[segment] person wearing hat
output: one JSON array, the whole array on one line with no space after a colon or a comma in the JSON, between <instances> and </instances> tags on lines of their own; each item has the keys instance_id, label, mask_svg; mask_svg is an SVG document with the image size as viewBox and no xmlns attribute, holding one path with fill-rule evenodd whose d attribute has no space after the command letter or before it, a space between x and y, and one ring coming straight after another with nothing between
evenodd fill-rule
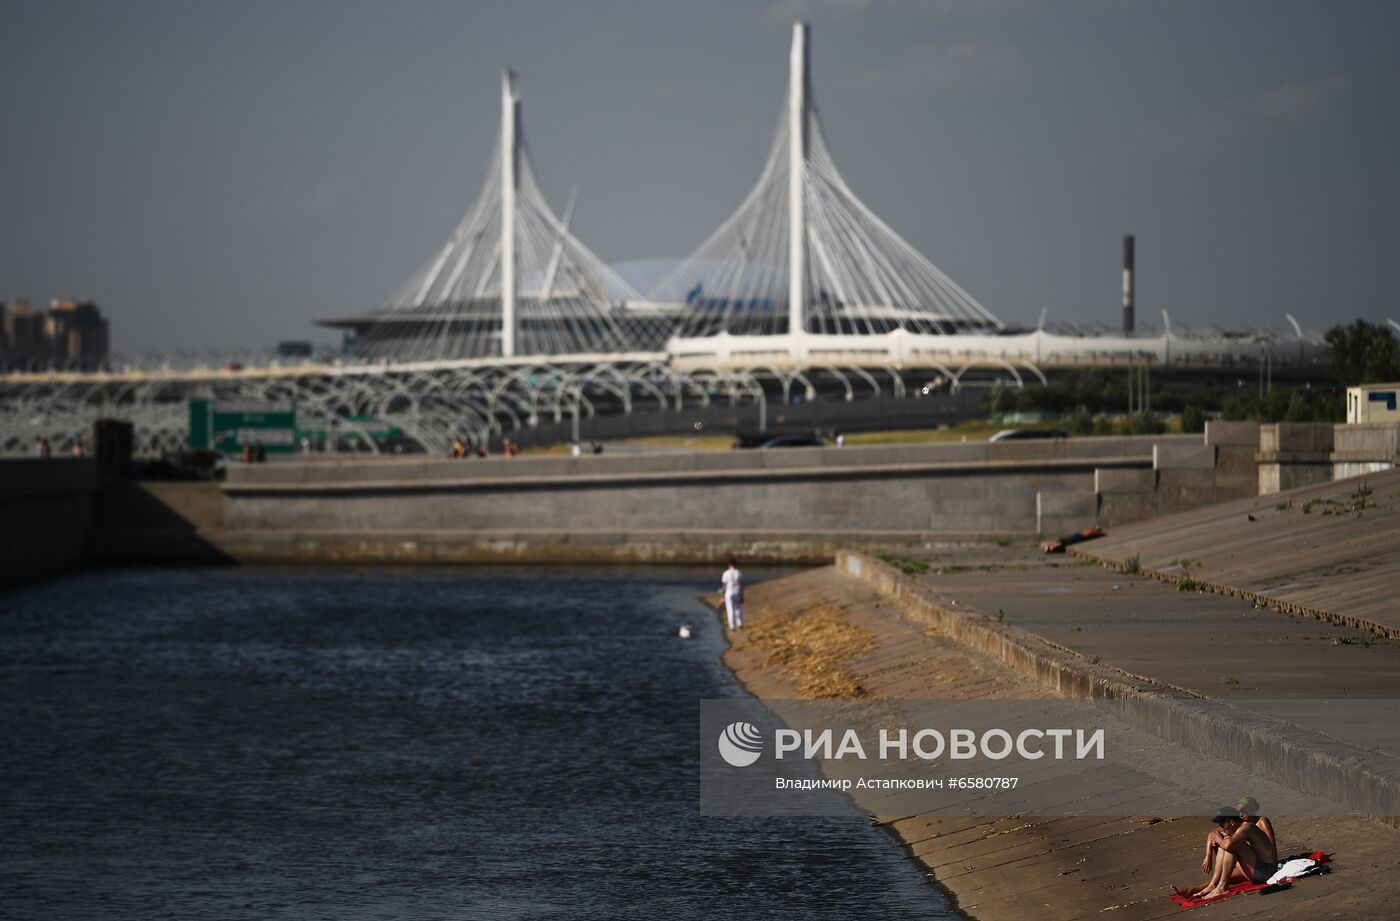
<instances>
[{"instance_id":1,"label":"person wearing hat","mask_svg":"<svg viewBox=\"0 0 1400 921\"><path fill-rule=\"evenodd\" d=\"M1244 822L1255 825L1264 833L1277 849L1277 840L1274 828L1268 817L1260 815L1260 805L1256 798L1249 796L1244 796L1235 804L1235 808L1239 811Z\"/></svg>"},{"instance_id":2,"label":"person wearing hat","mask_svg":"<svg viewBox=\"0 0 1400 921\"><path fill-rule=\"evenodd\" d=\"M1277 849L1277 840L1271 821L1266 817L1259 815L1260 809L1259 802L1251 796L1244 796L1232 806L1238 812L1243 823L1256 825ZM1213 875L1215 850L1223 836L1219 826L1210 831L1205 842L1205 853L1201 867L1203 874Z\"/></svg>"},{"instance_id":3,"label":"person wearing hat","mask_svg":"<svg viewBox=\"0 0 1400 921\"><path fill-rule=\"evenodd\" d=\"M1229 886L1236 882L1265 883L1277 867L1278 857L1276 848L1272 840L1252 822L1246 822L1235 806L1221 806L1212 820L1217 827L1211 834L1209 846L1211 879L1205 886L1192 892L1173 886L1177 894L1200 900L1211 899L1224 894Z\"/></svg>"}]
</instances>

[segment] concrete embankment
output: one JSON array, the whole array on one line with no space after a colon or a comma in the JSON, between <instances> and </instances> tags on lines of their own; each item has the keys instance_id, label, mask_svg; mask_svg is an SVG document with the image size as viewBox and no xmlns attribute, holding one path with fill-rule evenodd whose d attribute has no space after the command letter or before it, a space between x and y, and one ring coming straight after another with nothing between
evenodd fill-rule
<instances>
[{"instance_id":1,"label":"concrete embankment","mask_svg":"<svg viewBox=\"0 0 1400 921\"><path fill-rule=\"evenodd\" d=\"M1254 493L1258 425L1212 422L1205 435L1080 438L1041 441L911 444L749 451L684 451L455 460L433 457L297 457L266 464L232 466L226 483L114 483L104 490L88 547L98 562L176 562L429 564L438 563L714 563L736 554L754 562L825 563L842 547L936 545L950 540L1015 538L1062 532L1097 520L1107 526Z\"/></svg>"},{"instance_id":2,"label":"concrete embankment","mask_svg":"<svg viewBox=\"0 0 1400 921\"><path fill-rule=\"evenodd\" d=\"M223 527L226 495L214 482L124 482L108 484L98 496L94 526L87 536L87 560L105 564L231 563L248 565L345 564L384 565L479 564L720 564L737 555L748 563L827 565L844 546L937 547L958 536L945 533L867 529L821 531L762 528L697 528L565 529L561 528L439 529L256 529Z\"/></svg>"},{"instance_id":3,"label":"concrete embankment","mask_svg":"<svg viewBox=\"0 0 1400 921\"><path fill-rule=\"evenodd\" d=\"M87 538L87 559L106 564L232 563L249 565L344 564L385 565L476 564L720 564L736 554L749 563L826 565L843 546L937 546L949 539L946 534L859 529L820 532L758 528L644 528L614 529L580 528L418 529L272 529L223 527L227 498L217 482L122 482L110 484L99 494L95 524Z\"/></svg>"},{"instance_id":4,"label":"concrete embankment","mask_svg":"<svg viewBox=\"0 0 1400 921\"><path fill-rule=\"evenodd\" d=\"M70 458L0 459L0 587L53 576L77 566L83 558L84 540L93 520L93 498L97 485L96 463L90 459Z\"/></svg>"},{"instance_id":5,"label":"concrete embankment","mask_svg":"<svg viewBox=\"0 0 1400 921\"><path fill-rule=\"evenodd\" d=\"M1140 522L1113 530L1106 539L1070 548L1075 555L1134 569L1173 583L1186 579L1203 588L1290 613L1300 614L1400 639L1400 470L1385 470Z\"/></svg>"},{"instance_id":6,"label":"concrete embankment","mask_svg":"<svg viewBox=\"0 0 1400 921\"><path fill-rule=\"evenodd\" d=\"M432 457L301 459L231 468L226 484L116 483L103 498L90 546L93 558L105 562L233 561L243 563L712 563L736 554L754 562L828 563L842 546L919 545L970 537L1027 536L1046 526L1058 527L1067 495L1092 506L1096 477L1106 471L1152 471L1155 457L1181 457L1193 440L1166 436L993 444L982 443L714 452L679 451L580 457L536 457L453 460Z\"/></svg>"},{"instance_id":7,"label":"concrete embankment","mask_svg":"<svg viewBox=\"0 0 1400 921\"><path fill-rule=\"evenodd\" d=\"M226 486L226 528L276 530L491 530L778 529L796 531L864 531L874 521L887 531L1033 533L1040 529L1041 497L1092 496L1097 469L1151 469L1154 439L1111 438L996 444L984 443L646 454L453 461L439 458L358 460L329 463L285 463L231 468Z\"/></svg>"},{"instance_id":8,"label":"concrete embankment","mask_svg":"<svg viewBox=\"0 0 1400 921\"><path fill-rule=\"evenodd\" d=\"M1157 436L714 452L678 452L454 461L420 457L291 461L231 468L224 490L223 533L216 542L235 558L279 561L322 554L336 560L419 562L525 559L537 561L668 560L712 561L733 552L766 560L816 560L842 546L1054 533L1098 519L1109 524L1253 493L1258 480L1249 435L1221 429L1199 436ZM617 535L634 535L646 551L628 549ZM719 549L684 547L691 535Z\"/></svg>"},{"instance_id":9,"label":"concrete embankment","mask_svg":"<svg viewBox=\"0 0 1400 921\"><path fill-rule=\"evenodd\" d=\"M1277 643L1234 647L1227 676L1263 696L1305 676L1315 696L1396 696L1395 644L1363 646L1328 641L1341 627L1293 620L1231 599L1176 591L1149 578L1130 578L1099 567L1038 558L1027 548L976 547L894 557L907 573L865 555L843 553L840 564L752 588L747 608L751 628L737 634L726 660L753 693L761 697L845 696L851 688L869 696L979 699L1130 694L1181 700L1171 741L1186 750L1231 739L1256 750L1222 754L1253 759L1250 770L1306 783L1322 779L1316 768L1344 768L1342 753L1355 757L1348 787L1329 786L1327 792L1365 799L1400 773L1385 752L1367 752L1314 726L1288 726L1260 712L1232 713L1211 699L1230 689L1210 660L1196 666L1186 651L1244 641L1238 632L1213 645L1202 640L1210 629L1244 630ZM1111 912L1115 918L1164 918L1178 913L1166 886L1196 881L1207 823L1203 818L1144 817L1012 817L893 817L885 821L969 915L977 919L1080 918ZM1278 896L1237 898L1210 910L1230 915L1283 918L1385 917L1400 831L1374 818L1278 818L1282 852L1321 848L1337 853L1334 875L1305 882ZM1234 605L1227 616L1201 605ZM1312 771L1287 762L1315 758ZM1255 791L1228 790L1222 801Z\"/></svg>"},{"instance_id":10,"label":"concrete embankment","mask_svg":"<svg viewBox=\"0 0 1400 921\"><path fill-rule=\"evenodd\" d=\"M517 529L448 530L426 529L244 529L223 527L226 498L217 482L126 482L111 484L98 496L96 523L87 540L87 559L108 564L193 563L231 563L248 565L345 564L386 565L519 563L524 564L719 564L733 554L761 563L826 564L842 546L936 541L936 535L867 531L817 535L795 531L647 529L617 530Z\"/></svg>"}]
</instances>

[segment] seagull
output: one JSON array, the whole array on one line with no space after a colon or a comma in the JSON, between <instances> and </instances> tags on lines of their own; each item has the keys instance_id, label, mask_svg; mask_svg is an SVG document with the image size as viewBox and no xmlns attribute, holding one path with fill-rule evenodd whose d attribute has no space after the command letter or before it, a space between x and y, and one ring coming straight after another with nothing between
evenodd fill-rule
<instances>
[{"instance_id":1,"label":"seagull","mask_svg":"<svg viewBox=\"0 0 1400 921\"><path fill-rule=\"evenodd\" d=\"M679 627L678 634L681 639L690 639L692 634L690 625L686 624L683 624Z\"/></svg>"}]
</instances>

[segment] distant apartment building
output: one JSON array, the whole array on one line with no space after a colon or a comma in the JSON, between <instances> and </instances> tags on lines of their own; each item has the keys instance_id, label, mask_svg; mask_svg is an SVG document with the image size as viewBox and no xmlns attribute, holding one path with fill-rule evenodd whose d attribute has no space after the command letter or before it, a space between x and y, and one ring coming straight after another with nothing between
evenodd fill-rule
<instances>
[{"instance_id":1,"label":"distant apartment building","mask_svg":"<svg viewBox=\"0 0 1400 921\"><path fill-rule=\"evenodd\" d=\"M57 366L89 368L99 365L108 355L109 329L107 320L92 301L56 297L41 311L31 306L27 300L17 299L8 305L0 304L0 363L10 367Z\"/></svg>"},{"instance_id":2,"label":"distant apartment building","mask_svg":"<svg viewBox=\"0 0 1400 921\"><path fill-rule=\"evenodd\" d=\"M8 305L0 305L0 314L3 318L3 324L0 328L0 354L10 363L23 356L41 354L46 348L43 335L43 314L29 305L27 300L18 299Z\"/></svg>"}]
</instances>

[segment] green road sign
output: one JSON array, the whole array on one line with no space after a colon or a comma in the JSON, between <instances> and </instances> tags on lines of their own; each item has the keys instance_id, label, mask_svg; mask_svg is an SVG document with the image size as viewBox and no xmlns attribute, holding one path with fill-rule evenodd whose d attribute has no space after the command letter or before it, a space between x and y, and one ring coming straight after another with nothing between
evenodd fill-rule
<instances>
[{"instance_id":1,"label":"green road sign","mask_svg":"<svg viewBox=\"0 0 1400 921\"><path fill-rule=\"evenodd\" d=\"M217 450L232 454L238 453L245 442L251 445L261 442L269 453L291 453L295 451L298 439L295 402L218 401L196 398L189 403L189 443L191 448Z\"/></svg>"},{"instance_id":2,"label":"green road sign","mask_svg":"<svg viewBox=\"0 0 1400 921\"><path fill-rule=\"evenodd\" d=\"M191 448L217 450L231 454L239 453L244 443L255 445L260 441L269 453L294 453L303 438L319 445L326 441L325 416L312 415L305 426L299 426L295 402L218 401L196 398L189 403L189 444ZM392 441L402 437L402 429L372 415L331 416L336 442L356 442L367 436L375 442Z\"/></svg>"}]
</instances>

